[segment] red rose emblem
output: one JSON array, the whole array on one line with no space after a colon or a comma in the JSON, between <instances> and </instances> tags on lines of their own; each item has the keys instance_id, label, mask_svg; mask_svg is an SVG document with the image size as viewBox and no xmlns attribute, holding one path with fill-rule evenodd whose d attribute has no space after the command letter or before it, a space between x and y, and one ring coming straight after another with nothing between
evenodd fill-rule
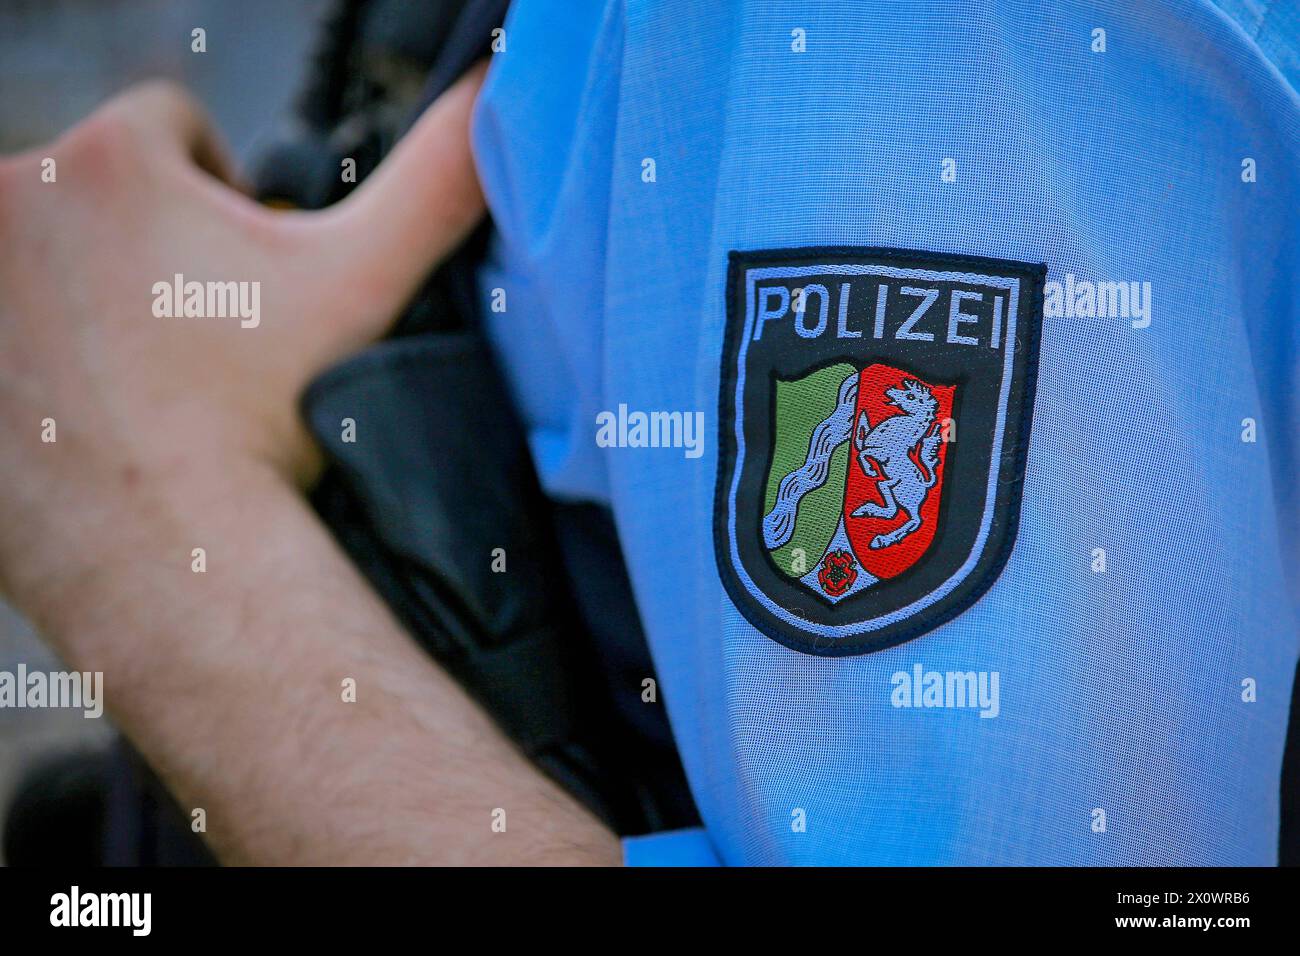
<instances>
[{"instance_id":1,"label":"red rose emblem","mask_svg":"<svg viewBox=\"0 0 1300 956\"><path fill-rule=\"evenodd\" d=\"M824 592L829 596L838 597L851 587L857 577L856 563L852 554L843 550L827 552L818 574L818 580Z\"/></svg>"}]
</instances>

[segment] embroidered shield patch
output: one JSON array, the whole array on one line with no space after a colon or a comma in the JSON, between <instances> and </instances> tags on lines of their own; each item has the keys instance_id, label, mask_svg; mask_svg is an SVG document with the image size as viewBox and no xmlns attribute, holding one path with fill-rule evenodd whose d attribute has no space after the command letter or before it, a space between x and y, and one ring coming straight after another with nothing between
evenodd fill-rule
<instances>
[{"instance_id":1,"label":"embroidered shield patch","mask_svg":"<svg viewBox=\"0 0 1300 956\"><path fill-rule=\"evenodd\" d=\"M898 250L815 248L732 253L728 281L728 317L721 378L719 464L714 538L721 578L734 604L759 630L792 649L823 655L857 654L896 645L937 627L974 603L997 578L1014 544L1032 411L1046 266L1011 261Z\"/></svg>"}]
</instances>

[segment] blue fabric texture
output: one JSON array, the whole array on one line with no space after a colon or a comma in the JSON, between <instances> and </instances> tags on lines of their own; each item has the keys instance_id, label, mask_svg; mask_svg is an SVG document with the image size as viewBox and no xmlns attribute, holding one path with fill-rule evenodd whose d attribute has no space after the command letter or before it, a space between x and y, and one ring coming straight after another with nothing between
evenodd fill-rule
<instances>
[{"instance_id":1,"label":"blue fabric texture","mask_svg":"<svg viewBox=\"0 0 1300 956\"><path fill-rule=\"evenodd\" d=\"M475 117L475 152L498 232L481 284L493 338L548 494L612 507L690 783L717 857L726 864L1271 864L1277 860L1278 780L1297 647L1300 279L1300 18L1293 3L1121 0L1114 2L686 2L517 0ZM1018 542L1000 578L972 608L922 638L866 656L821 659L784 648L754 629L725 598L712 553L717 418L728 251L818 245L880 246L1048 263L1048 280L1149 282L1150 320L1049 313L1045 322ZM895 707L893 674L922 669L1000 674L999 713ZM627 409L705 413L704 453L598 445L597 415ZM678 837L627 843L629 860L683 855ZM506 310L491 311L492 289L506 290Z\"/></svg>"},{"instance_id":2,"label":"blue fabric texture","mask_svg":"<svg viewBox=\"0 0 1300 956\"><path fill-rule=\"evenodd\" d=\"M676 867L716 867L720 863L703 828L690 828L623 839L625 866Z\"/></svg>"}]
</instances>

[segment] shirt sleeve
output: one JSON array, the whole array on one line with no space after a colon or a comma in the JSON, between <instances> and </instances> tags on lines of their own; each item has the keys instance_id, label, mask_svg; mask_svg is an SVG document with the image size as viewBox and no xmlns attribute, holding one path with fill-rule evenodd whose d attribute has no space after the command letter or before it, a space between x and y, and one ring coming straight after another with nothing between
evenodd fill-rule
<instances>
[{"instance_id":1,"label":"shirt sleeve","mask_svg":"<svg viewBox=\"0 0 1300 956\"><path fill-rule=\"evenodd\" d=\"M716 867L722 865L704 829L697 827L627 838L623 839L624 865L639 867Z\"/></svg>"}]
</instances>

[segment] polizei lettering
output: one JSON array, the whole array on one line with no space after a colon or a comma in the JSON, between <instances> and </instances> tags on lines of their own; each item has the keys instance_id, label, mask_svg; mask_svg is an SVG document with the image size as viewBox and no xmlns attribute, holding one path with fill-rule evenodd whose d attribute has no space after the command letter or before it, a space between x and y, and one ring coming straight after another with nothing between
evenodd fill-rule
<instances>
[{"instance_id":1,"label":"polizei lettering","mask_svg":"<svg viewBox=\"0 0 1300 956\"><path fill-rule=\"evenodd\" d=\"M975 348L1001 349L1004 345L1008 296L1000 291L962 288L951 284L932 285L904 280L883 281L872 275L837 282L800 284L767 282L757 286L756 318L752 335L754 342L777 335L789 335L799 339L882 340L939 343Z\"/></svg>"}]
</instances>

